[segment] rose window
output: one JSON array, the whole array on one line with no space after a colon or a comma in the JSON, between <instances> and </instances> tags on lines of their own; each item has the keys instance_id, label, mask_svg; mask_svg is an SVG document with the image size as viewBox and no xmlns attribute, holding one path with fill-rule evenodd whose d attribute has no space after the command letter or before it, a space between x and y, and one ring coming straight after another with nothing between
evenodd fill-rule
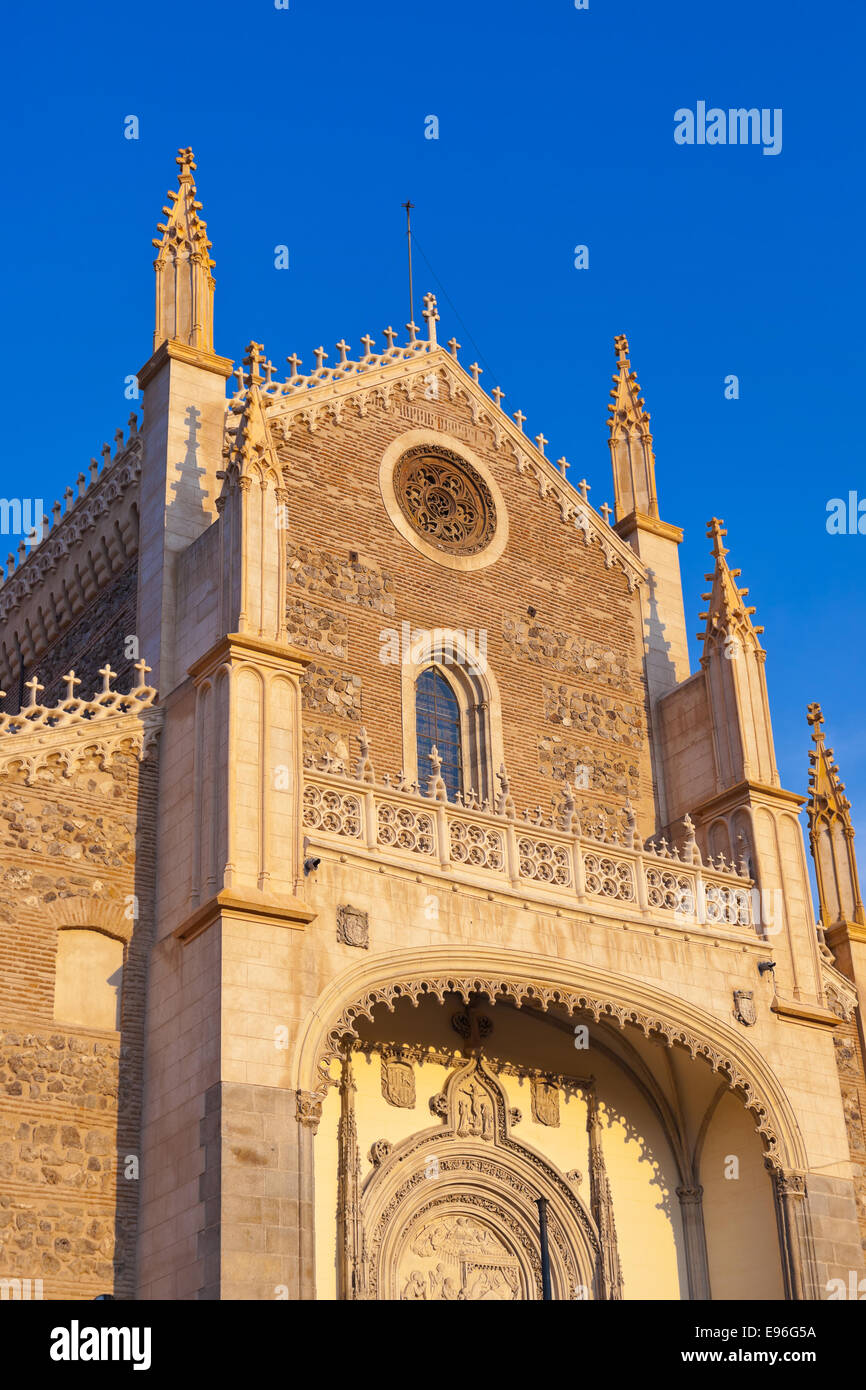
<instances>
[{"instance_id":1,"label":"rose window","mask_svg":"<svg viewBox=\"0 0 866 1390\"><path fill-rule=\"evenodd\" d=\"M465 461L450 451L421 445L404 455L395 469L394 488L400 509L414 529L438 549L455 554L474 555L488 544L495 530L496 518L494 502L487 484Z\"/></svg>"}]
</instances>

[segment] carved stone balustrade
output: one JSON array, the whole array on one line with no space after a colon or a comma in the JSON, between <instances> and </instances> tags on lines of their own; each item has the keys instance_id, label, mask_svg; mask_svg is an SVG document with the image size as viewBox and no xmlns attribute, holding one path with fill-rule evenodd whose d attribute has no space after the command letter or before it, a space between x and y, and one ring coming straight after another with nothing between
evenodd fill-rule
<instances>
[{"instance_id":1,"label":"carved stone balustrade","mask_svg":"<svg viewBox=\"0 0 866 1390\"><path fill-rule=\"evenodd\" d=\"M664 920L682 927L694 926L754 934L756 921L751 881L730 867L702 864L695 848L690 847L688 861L671 848L630 846L617 834L601 829L596 836L582 829L577 835L544 823L540 811L531 819L434 800L415 789L404 790L387 780L374 782L347 775L341 763L326 771L308 765L304 773L304 830L309 844L344 849L397 865L447 873L451 879L485 884L558 903L615 909L617 915Z\"/></svg>"}]
</instances>

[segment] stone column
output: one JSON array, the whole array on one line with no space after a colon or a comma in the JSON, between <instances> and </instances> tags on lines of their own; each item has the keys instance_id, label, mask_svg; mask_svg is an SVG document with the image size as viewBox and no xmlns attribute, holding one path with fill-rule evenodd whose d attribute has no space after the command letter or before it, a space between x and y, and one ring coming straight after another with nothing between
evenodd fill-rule
<instances>
[{"instance_id":1,"label":"stone column","mask_svg":"<svg viewBox=\"0 0 866 1390\"><path fill-rule=\"evenodd\" d=\"M814 1299L814 1256L811 1227L806 1208L806 1183L804 1174L787 1171L768 1163L767 1167L772 1179L785 1293L787 1299L795 1301Z\"/></svg>"},{"instance_id":2,"label":"stone column","mask_svg":"<svg viewBox=\"0 0 866 1390\"><path fill-rule=\"evenodd\" d=\"M676 1189L680 1204L687 1267L690 1300L703 1301L711 1299L705 1230L702 1205L703 1189L700 1185L693 1187L680 1187Z\"/></svg>"},{"instance_id":3,"label":"stone column","mask_svg":"<svg viewBox=\"0 0 866 1390\"><path fill-rule=\"evenodd\" d=\"M297 1096L299 1194L299 1287L297 1296L301 1300L314 1301L316 1297L315 1278L314 1183L314 1146L313 1141L321 1119L322 1098L315 1092L298 1091Z\"/></svg>"}]
</instances>

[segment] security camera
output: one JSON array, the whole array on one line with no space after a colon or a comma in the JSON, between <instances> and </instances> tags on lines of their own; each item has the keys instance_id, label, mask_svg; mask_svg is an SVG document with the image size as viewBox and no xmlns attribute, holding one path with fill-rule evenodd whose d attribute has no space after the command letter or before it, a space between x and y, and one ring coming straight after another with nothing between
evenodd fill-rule
<instances>
[{"instance_id":1,"label":"security camera","mask_svg":"<svg viewBox=\"0 0 866 1390\"><path fill-rule=\"evenodd\" d=\"M321 857L308 856L310 857L305 858L303 866L305 876L316 870L320 865L321 861Z\"/></svg>"}]
</instances>

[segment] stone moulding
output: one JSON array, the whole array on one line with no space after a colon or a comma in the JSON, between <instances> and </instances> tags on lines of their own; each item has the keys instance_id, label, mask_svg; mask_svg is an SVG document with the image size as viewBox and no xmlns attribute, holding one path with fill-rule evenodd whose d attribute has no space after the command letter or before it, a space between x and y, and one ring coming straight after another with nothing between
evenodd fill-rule
<instances>
[{"instance_id":1,"label":"stone moulding","mask_svg":"<svg viewBox=\"0 0 866 1390\"><path fill-rule=\"evenodd\" d=\"M673 999L647 983L563 960L498 949L477 950L451 947L425 949L421 966L418 952L396 952L387 966L374 960L344 973L323 992L302 1029L293 1065L298 1088L323 1097L334 1082L329 1068L343 1053L347 1040L356 1036L359 1018L371 1019L378 1005L392 1012L398 1002L407 998L416 1008L423 998L434 998L443 1006L448 995L456 995L467 1004L473 995L481 995L493 1003L499 998L510 999L517 1008L561 1009L570 1016L580 1014L622 1029L632 1026L668 1047L681 1046L721 1076L751 1114L765 1150L765 1160L771 1168L807 1169L805 1148L790 1101L757 1047L731 1027L682 998Z\"/></svg>"}]
</instances>

